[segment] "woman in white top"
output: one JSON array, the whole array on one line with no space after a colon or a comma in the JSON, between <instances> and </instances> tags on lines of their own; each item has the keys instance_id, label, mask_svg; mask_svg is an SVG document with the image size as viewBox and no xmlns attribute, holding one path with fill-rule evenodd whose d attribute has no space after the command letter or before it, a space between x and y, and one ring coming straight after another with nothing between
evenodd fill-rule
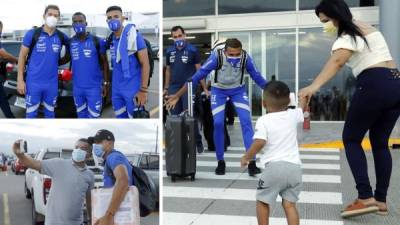
<instances>
[{"instance_id":1,"label":"woman in white top","mask_svg":"<svg viewBox=\"0 0 400 225\"><path fill-rule=\"evenodd\" d=\"M348 162L355 180L359 197L342 211L342 217L355 216L375 212L382 215L387 215L386 197L392 169L392 160L388 145L388 140L394 126L400 114L400 74L390 54L389 50L382 34L373 27L360 21L354 20L347 4L342 0L322 0L315 10L316 14L324 24L325 30L337 32L337 38L332 48L332 55L322 70L310 85L300 90L299 95L309 99L322 86L335 76L338 71L346 64L352 68L354 75L357 79L356 90L352 98L343 130L343 141ZM375 192L371 189L367 169L367 161L361 143L368 130L375 164L375 170L377 178Z\"/></svg>"}]
</instances>

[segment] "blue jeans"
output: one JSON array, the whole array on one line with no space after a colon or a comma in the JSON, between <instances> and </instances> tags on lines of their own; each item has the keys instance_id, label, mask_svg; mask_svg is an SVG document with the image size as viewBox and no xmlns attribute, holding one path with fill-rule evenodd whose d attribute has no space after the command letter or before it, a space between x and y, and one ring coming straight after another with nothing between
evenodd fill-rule
<instances>
[{"instance_id":1,"label":"blue jeans","mask_svg":"<svg viewBox=\"0 0 400 225\"><path fill-rule=\"evenodd\" d=\"M400 114L400 73L396 69L378 68L371 68L363 71L357 78L356 90L351 100L351 104L346 119L343 132L343 140L347 159L356 183L356 187L358 191L358 198L365 199L372 197L381 202L386 202L386 198L390 180L392 168L392 161L391 154L388 147L388 140L391 133ZM377 178L375 193L373 193L368 176L367 161L361 143L367 131L369 132L375 166L376 180Z\"/></svg>"}]
</instances>

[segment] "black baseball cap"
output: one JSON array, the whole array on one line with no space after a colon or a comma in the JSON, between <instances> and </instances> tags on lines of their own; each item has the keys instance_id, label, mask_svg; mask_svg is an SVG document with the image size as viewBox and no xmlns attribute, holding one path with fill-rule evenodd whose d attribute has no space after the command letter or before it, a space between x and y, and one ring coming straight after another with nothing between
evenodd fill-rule
<instances>
[{"instance_id":1,"label":"black baseball cap","mask_svg":"<svg viewBox=\"0 0 400 225\"><path fill-rule=\"evenodd\" d=\"M97 132L93 138L94 138L94 142L97 143L104 141L102 140L115 141L115 139L113 133L107 130L103 129L98 131Z\"/></svg>"}]
</instances>

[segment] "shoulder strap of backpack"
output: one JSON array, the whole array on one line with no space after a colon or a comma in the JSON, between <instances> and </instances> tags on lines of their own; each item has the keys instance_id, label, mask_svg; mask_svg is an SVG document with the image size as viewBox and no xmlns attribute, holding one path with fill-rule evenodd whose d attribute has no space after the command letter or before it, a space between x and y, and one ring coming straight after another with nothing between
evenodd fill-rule
<instances>
[{"instance_id":1,"label":"shoulder strap of backpack","mask_svg":"<svg viewBox=\"0 0 400 225\"><path fill-rule=\"evenodd\" d=\"M241 80L240 84L242 85L243 84L244 74L247 62L247 52L244 50L242 50L241 62L240 66L241 70Z\"/></svg>"},{"instance_id":2,"label":"shoulder strap of backpack","mask_svg":"<svg viewBox=\"0 0 400 225\"><path fill-rule=\"evenodd\" d=\"M218 81L218 71L222 68L223 60L223 49L218 49L217 52L217 67L215 71L214 78L214 83L217 83Z\"/></svg>"},{"instance_id":3,"label":"shoulder strap of backpack","mask_svg":"<svg viewBox=\"0 0 400 225\"><path fill-rule=\"evenodd\" d=\"M113 45L113 36L114 36L113 32L107 37L106 42L107 48L108 48L112 47L110 46Z\"/></svg>"},{"instance_id":4,"label":"shoulder strap of backpack","mask_svg":"<svg viewBox=\"0 0 400 225\"><path fill-rule=\"evenodd\" d=\"M26 64L24 65L28 65L28 62L30 58L34 48L39 38L41 33L42 27L38 27L40 28L36 28L33 32L34 32L32 38L29 48L29 51L27 57Z\"/></svg>"},{"instance_id":5,"label":"shoulder strap of backpack","mask_svg":"<svg viewBox=\"0 0 400 225\"><path fill-rule=\"evenodd\" d=\"M102 60L100 51L100 47L99 38L97 36L93 35L91 35L92 37L93 42L95 46L98 58L98 61L102 69Z\"/></svg>"},{"instance_id":6,"label":"shoulder strap of backpack","mask_svg":"<svg viewBox=\"0 0 400 225\"><path fill-rule=\"evenodd\" d=\"M65 45L65 46L67 45L64 35L60 30L56 29L56 31L55 31L61 43L61 45Z\"/></svg>"}]
</instances>

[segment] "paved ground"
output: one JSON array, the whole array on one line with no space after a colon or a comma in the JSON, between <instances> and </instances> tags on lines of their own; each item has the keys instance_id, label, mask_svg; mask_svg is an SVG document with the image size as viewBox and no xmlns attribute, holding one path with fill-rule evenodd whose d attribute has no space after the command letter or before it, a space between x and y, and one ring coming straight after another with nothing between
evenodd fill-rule
<instances>
[{"instance_id":1,"label":"paved ground","mask_svg":"<svg viewBox=\"0 0 400 225\"><path fill-rule=\"evenodd\" d=\"M159 118L159 65L159 61L156 60L154 66L154 71L149 88L148 98L148 102L146 105L146 109L150 112L151 118ZM101 116L101 118L115 118L114 112L111 105L106 105ZM17 118L25 118L25 109L19 108L20 107L11 106L11 108L14 114ZM0 118L4 118L4 116L1 110L0 111Z\"/></svg>"},{"instance_id":2,"label":"paved ground","mask_svg":"<svg viewBox=\"0 0 400 225\"><path fill-rule=\"evenodd\" d=\"M227 167L227 174L223 176L213 175L216 164L214 152L206 152L198 156L196 180L192 183L189 179L179 180L175 183L171 182L164 172L164 225L206 225L221 224L240 225L245 224L249 225L256 224L255 199L255 189L257 180L248 176L247 172L239 167L239 158L244 152L239 124L229 128L233 147L229 149L226 155ZM352 177L343 151L336 149L302 149L301 154L303 165L303 175L304 187L298 205L302 225L349 225L364 224L385 225L398 224L400 217L400 205L393 200L389 200L390 215L385 217L374 215L363 216L352 219L342 220L339 214L345 204L356 198L355 185ZM340 139L343 124L339 123L331 124L312 124L312 130L305 132L299 129L299 143L321 142ZM389 191L389 199L399 199L400 177L400 167L397 162L400 158L399 150L393 150L393 160L394 164L391 187ZM286 224L285 216L278 202L273 208L270 224ZM372 169L373 165L371 153L366 153L371 171L370 175L371 181L375 180ZM399 133L395 130L394 135Z\"/></svg>"},{"instance_id":3,"label":"paved ground","mask_svg":"<svg viewBox=\"0 0 400 225\"><path fill-rule=\"evenodd\" d=\"M24 175L15 175L8 170L10 172L0 172L0 225L31 225L31 200L25 198L24 191ZM159 225L159 213L154 213L144 218L141 218L140 225Z\"/></svg>"}]
</instances>

